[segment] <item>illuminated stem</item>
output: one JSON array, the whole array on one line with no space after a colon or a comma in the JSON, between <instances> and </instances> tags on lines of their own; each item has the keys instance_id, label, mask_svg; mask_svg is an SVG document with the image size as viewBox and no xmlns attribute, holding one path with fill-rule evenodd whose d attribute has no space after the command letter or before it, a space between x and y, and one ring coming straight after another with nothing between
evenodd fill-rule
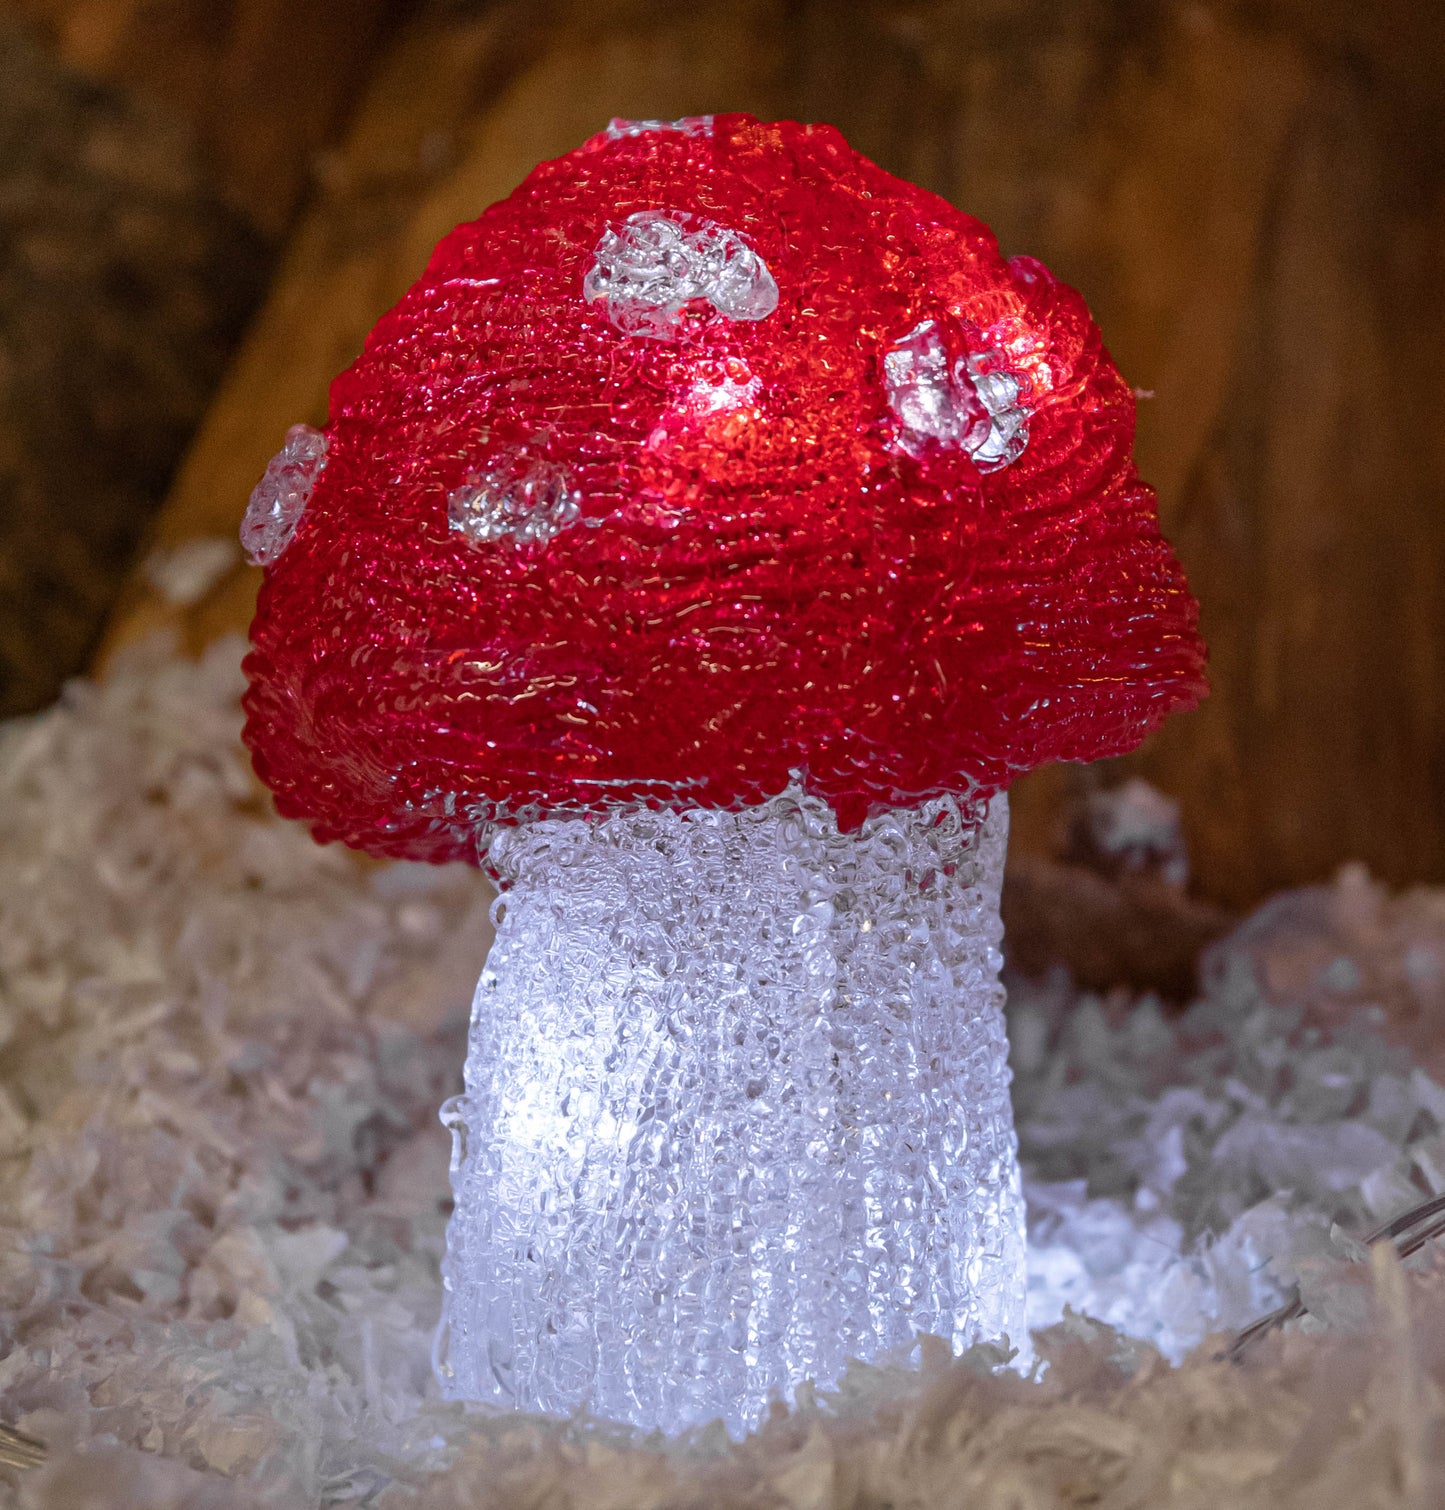
<instances>
[{"instance_id":1,"label":"illuminated stem","mask_svg":"<svg viewBox=\"0 0 1445 1510\"><path fill-rule=\"evenodd\" d=\"M464 1093L442 1110L454 1136L454 1195L436 1365L447 1395L563 1414L585 1405L598 1415L672 1430L721 1416L734 1432L756 1422L770 1396L790 1397L804 1379L835 1383L851 1356L875 1360L930 1332L957 1346L1023 1331L1024 1237L999 979L998 894L1008 829L1004 798L974 827L949 798L873 820L842 836L828 807L792 791L741 813L620 813L601 822L550 820L503 832L491 853L503 884L497 936L474 1002Z\"/></svg>"}]
</instances>

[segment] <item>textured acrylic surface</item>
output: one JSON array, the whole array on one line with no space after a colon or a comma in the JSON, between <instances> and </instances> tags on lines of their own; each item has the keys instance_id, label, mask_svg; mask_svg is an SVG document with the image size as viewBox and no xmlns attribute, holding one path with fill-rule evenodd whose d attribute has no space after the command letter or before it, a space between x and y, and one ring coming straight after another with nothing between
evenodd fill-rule
<instances>
[{"instance_id":1,"label":"textured acrylic surface","mask_svg":"<svg viewBox=\"0 0 1445 1510\"><path fill-rule=\"evenodd\" d=\"M653 803L735 808L782 791L793 771L853 829L867 812L944 793L988 793L1039 761L1120 753L1203 688L1195 609L1132 461L1133 400L1079 297L1027 257L1005 261L982 224L851 152L834 129L721 116L674 123L623 123L533 173L513 195L445 238L422 277L332 387L328 463L286 552L269 563L253 634L247 741L284 814L308 818L319 836L411 858L475 857L476 819ZM664 277L650 314L630 273L624 305L586 292L601 250L625 245L641 217L698 228L759 260L738 288ZM525 451L530 463L560 469L578 512L569 523L515 495L456 501Z\"/></svg>"},{"instance_id":2,"label":"textured acrylic surface","mask_svg":"<svg viewBox=\"0 0 1445 1510\"><path fill-rule=\"evenodd\" d=\"M965 823L951 798L881 817L841 837L825 805L790 792L744 812L622 813L604 821L550 820L501 832L492 853L504 882L500 926L474 1005L464 1094L443 1109L454 1136L455 1211L448 1233L446 1312L437 1352L447 1393L558 1413L586 1404L601 1415L672 1429L721 1416L736 1430L808 1377L834 1383L850 1356L874 1359L927 1331L955 1343L1024 1333L1023 1213L1008 1092L997 907L1006 836L1006 798L996 798L981 828Z\"/></svg>"},{"instance_id":3,"label":"textured acrylic surface","mask_svg":"<svg viewBox=\"0 0 1445 1510\"><path fill-rule=\"evenodd\" d=\"M273 563L290 544L327 460L328 437L306 425L293 425L288 432L283 448L273 457L249 499L240 530L241 542L252 564L264 566Z\"/></svg>"},{"instance_id":4,"label":"textured acrylic surface","mask_svg":"<svg viewBox=\"0 0 1445 1510\"><path fill-rule=\"evenodd\" d=\"M580 499L565 467L529 455L524 447L501 453L483 469L469 474L461 486L448 497L448 517L451 528L469 541L480 545L507 538L519 547L540 546L580 517Z\"/></svg>"},{"instance_id":5,"label":"textured acrylic surface","mask_svg":"<svg viewBox=\"0 0 1445 1510\"><path fill-rule=\"evenodd\" d=\"M1021 378L1009 367L1006 353L968 348L951 352L937 321L927 320L904 337L884 355L884 373L890 408L899 423L897 445L911 456L922 459L936 446L966 451L981 472L992 471L1017 459L1028 442L1028 408L1020 402Z\"/></svg>"},{"instance_id":6,"label":"textured acrylic surface","mask_svg":"<svg viewBox=\"0 0 1445 1510\"><path fill-rule=\"evenodd\" d=\"M583 283L583 295L591 302L600 301L611 323L621 332L663 339L696 335L702 327L683 318L688 306L700 299L729 319L761 320L777 309L778 289L765 263L738 233L700 216L645 210L629 216L622 225L605 230Z\"/></svg>"}]
</instances>

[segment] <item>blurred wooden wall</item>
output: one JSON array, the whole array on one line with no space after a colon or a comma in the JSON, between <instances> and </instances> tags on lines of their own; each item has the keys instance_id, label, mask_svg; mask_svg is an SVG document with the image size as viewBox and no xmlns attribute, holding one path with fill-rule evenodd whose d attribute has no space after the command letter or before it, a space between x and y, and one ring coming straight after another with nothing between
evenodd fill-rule
<instances>
[{"instance_id":1,"label":"blurred wooden wall","mask_svg":"<svg viewBox=\"0 0 1445 1510\"><path fill-rule=\"evenodd\" d=\"M332 138L364 88L379 42L409 11L394 0L10 0L8 7L36 25L62 61L82 73L130 88L167 105L185 119L210 155L210 165L226 200L267 236L287 231L310 177L314 154Z\"/></svg>"},{"instance_id":2,"label":"blurred wooden wall","mask_svg":"<svg viewBox=\"0 0 1445 1510\"><path fill-rule=\"evenodd\" d=\"M566 151L615 115L645 119L730 109L835 122L857 148L989 221L1008 252L1031 251L1084 291L1141 402L1138 452L1201 601L1213 656L1214 697L1126 763L1182 800L1201 891L1233 905L1360 858L1391 881L1445 880L1445 299L1444 8L1430 0L1358 6L1334 0L1154 4L1139 0L876 0L503 0L415 5L317 0L26 0L85 65L173 89L200 121L238 201L280 226L310 184L274 288L182 470L157 529L159 545L233 532L251 486L291 422L324 418L326 381L418 271L436 238L510 189L536 160ZM195 641L246 623L256 575L239 565L198 603L183 609L137 583L116 622L114 643L168 620ZM1119 770L1039 772L1016 789L1016 831L1023 850L1046 848L1070 788L1119 776ZM326 123L345 112L350 124L318 158Z\"/></svg>"}]
</instances>

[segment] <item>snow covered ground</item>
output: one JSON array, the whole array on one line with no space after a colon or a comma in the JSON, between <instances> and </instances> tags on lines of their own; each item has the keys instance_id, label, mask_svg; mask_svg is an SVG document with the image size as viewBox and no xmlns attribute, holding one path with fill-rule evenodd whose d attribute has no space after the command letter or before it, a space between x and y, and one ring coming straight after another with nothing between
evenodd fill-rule
<instances>
[{"instance_id":1,"label":"snow covered ground","mask_svg":"<svg viewBox=\"0 0 1445 1510\"><path fill-rule=\"evenodd\" d=\"M738 1447L706 1431L685 1442L637 1442L604 1426L489 1416L438 1401L429 1362L445 1216L447 1141L434 1112L460 1075L466 1011L488 940L486 885L470 871L362 864L269 814L238 743L239 646L231 641L192 666L154 646L45 714L0 730L0 1417L46 1439L51 1462L0 1489L0 1504L65 1507L386 1504L428 1506L958 1506L1431 1505L1445 1502L1445 1270L1429 1249L1402 1268L1355 1237L1445 1184L1445 1106L1434 1026L1445 1019L1445 891L1391 896L1359 872L1269 902L1208 957L1202 997L1180 1018L1145 1000L1080 996L1065 979L1013 984L1010 1008L1019 1128L1030 1197L1033 1378L1002 1369L986 1348L955 1364L925 1348L920 1368L856 1369L838 1394L779 1417ZM1258 1344L1241 1367L1216 1360L1221 1339L1299 1286L1308 1318Z\"/></svg>"}]
</instances>

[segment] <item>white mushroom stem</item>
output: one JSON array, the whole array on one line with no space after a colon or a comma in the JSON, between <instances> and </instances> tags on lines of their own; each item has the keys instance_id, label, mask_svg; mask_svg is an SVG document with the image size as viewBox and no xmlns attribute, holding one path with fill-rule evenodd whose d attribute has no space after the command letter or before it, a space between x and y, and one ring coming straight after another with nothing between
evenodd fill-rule
<instances>
[{"instance_id":1,"label":"white mushroom stem","mask_svg":"<svg viewBox=\"0 0 1445 1510\"><path fill-rule=\"evenodd\" d=\"M618 813L602 821L550 820L503 832L491 853L503 880L497 937L474 1002L464 1093L442 1109L454 1137L454 1194L436 1364L447 1395L563 1414L585 1405L598 1415L673 1430L720 1417L737 1432L808 1378L831 1385L854 1356L875 1360L930 1332L955 1346L1024 1333L1024 1229L1003 1025L998 903L1007 829L1006 799L996 798L976 827L949 798L872 820L842 836L828 806L791 791L744 812Z\"/></svg>"}]
</instances>

